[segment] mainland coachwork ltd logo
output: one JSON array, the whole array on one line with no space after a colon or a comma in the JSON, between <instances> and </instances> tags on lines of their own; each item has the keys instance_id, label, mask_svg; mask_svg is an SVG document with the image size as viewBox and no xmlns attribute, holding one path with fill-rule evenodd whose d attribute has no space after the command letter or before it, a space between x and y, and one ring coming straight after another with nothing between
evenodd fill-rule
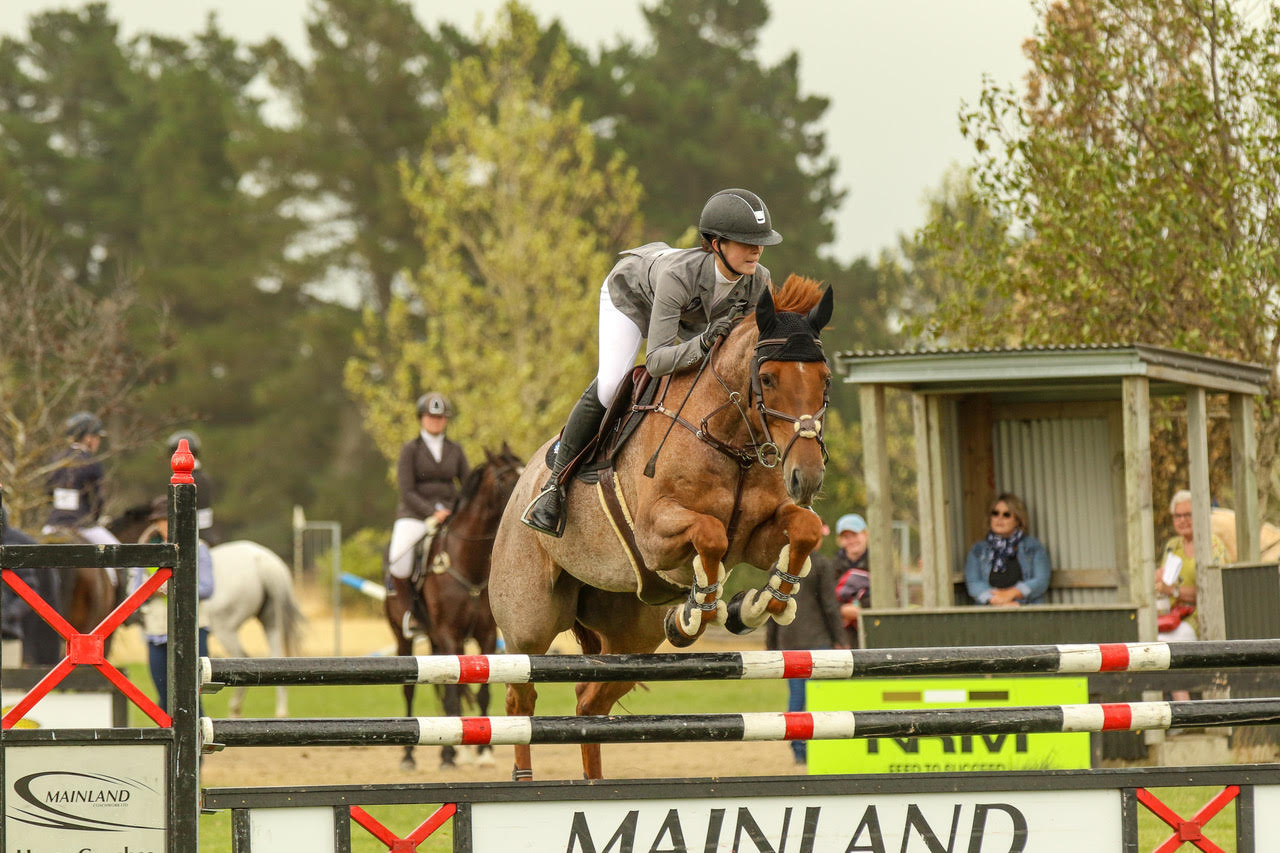
<instances>
[{"instance_id":1,"label":"mainland coachwork ltd logo","mask_svg":"<svg viewBox=\"0 0 1280 853\"><path fill-rule=\"evenodd\" d=\"M43 771L22 776L12 782L12 794L7 803L7 819L46 829L100 832L117 832L131 830L162 830L164 826L144 819L159 815L162 822L164 810L160 792L141 781L104 774L67 771Z\"/></svg>"}]
</instances>

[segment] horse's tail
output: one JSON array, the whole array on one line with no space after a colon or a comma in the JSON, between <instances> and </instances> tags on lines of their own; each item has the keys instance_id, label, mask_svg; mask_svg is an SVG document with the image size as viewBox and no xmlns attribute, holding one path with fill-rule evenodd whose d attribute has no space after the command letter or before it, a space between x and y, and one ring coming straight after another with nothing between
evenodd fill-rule
<instances>
[{"instance_id":1,"label":"horse's tail","mask_svg":"<svg viewBox=\"0 0 1280 853\"><path fill-rule=\"evenodd\" d=\"M602 649L602 643L599 635L594 631L584 626L581 622L575 621L572 627L572 632L582 648L583 655L590 655L599 654Z\"/></svg>"},{"instance_id":2,"label":"horse's tail","mask_svg":"<svg viewBox=\"0 0 1280 853\"><path fill-rule=\"evenodd\" d=\"M297 656L301 650L302 633L307 620L294 596L292 578L289 567L272 552L268 551L275 569L271 574L273 581L268 587L269 600L266 606L272 609L281 631L285 656Z\"/></svg>"}]
</instances>

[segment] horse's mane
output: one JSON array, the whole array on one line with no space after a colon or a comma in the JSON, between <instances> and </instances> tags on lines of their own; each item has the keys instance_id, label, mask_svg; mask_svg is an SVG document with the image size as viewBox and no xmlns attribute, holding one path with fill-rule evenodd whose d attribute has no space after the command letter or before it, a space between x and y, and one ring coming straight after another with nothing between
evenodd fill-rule
<instances>
[{"instance_id":1,"label":"horse's mane","mask_svg":"<svg viewBox=\"0 0 1280 853\"><path fill-rule=\"evenodd\" d=\"M455 509L461 509L475 496L479 489L479 487L489 463L486 461L471 470L467 478L461 488L457 504Z\"/></svg>"},{"instance_id":2,"label":"horse's mane","mask_svg":"<svg viewBox=\"0 0 1280 853\"><path fill-rule=\"evenodd\" d=\"M773 297L776 310L797 313L807 313L818 304L822 296L821 282L794 274L791 274L780 289L775 289Z\"/></svg>"}]
</instances>

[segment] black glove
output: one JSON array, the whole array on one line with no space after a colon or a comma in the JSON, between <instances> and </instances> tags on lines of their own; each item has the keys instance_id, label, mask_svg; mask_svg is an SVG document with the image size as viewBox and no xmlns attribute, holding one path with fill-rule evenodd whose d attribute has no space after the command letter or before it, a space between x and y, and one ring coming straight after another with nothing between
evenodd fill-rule
<instances>
[{"instance_id":1,"label":"black glove","mask_svg":"<svg viewBox=\"0 0 1280 853\"><path fill-rule=\"evenodd\" d=\"M732 318L725 316L712 321L709 327L704 331L700 337L701 348L705 352L709 351L717 340L726 335L731 331L733 324Z\"/></svg>"}]
</instances>

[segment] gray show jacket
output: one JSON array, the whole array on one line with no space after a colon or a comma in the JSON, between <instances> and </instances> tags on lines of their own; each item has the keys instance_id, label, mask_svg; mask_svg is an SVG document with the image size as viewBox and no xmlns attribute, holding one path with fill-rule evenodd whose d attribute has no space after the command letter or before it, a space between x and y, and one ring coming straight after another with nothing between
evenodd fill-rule
<instances>
[{"instance_id":1,"label":"gray show jacket","mask_svg":"<svg viewBox=\"0 0 1280 853\"><path fill-rule=\"evenodd\" d=\"M611 302L647 336L646 367L653 376L661 376L697 363L702 355L699 337L712 321L727 314L737 299L746 299L753 306L770 281L770 272L759 263L752 276L743 276L712 310L716 280L714 256L698 248L673 249L660 241L622 252L607 279Z\"/></svg>"}]
</instances>

